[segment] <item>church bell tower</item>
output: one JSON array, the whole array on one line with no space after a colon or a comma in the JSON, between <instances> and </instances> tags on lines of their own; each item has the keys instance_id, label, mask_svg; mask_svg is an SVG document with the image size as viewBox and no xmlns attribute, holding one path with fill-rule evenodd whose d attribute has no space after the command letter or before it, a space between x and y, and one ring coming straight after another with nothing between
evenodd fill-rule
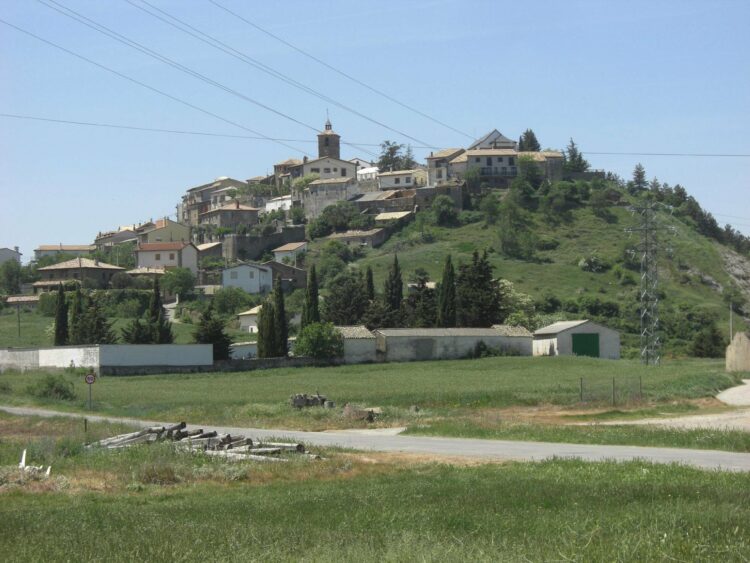
<instances>
[{"instance_id":1,"label":"church bell tower","mask_svg":"<svg viewBox=\"0 0 750 563\"><path fill-rule=\"evenodd\" d=\"M340 136L332 130L332 125L329 119L327 119L325 125L325 130L318 134L318 154L319 158L328 157L340 159Z\"/></svg>"}]
</instances>

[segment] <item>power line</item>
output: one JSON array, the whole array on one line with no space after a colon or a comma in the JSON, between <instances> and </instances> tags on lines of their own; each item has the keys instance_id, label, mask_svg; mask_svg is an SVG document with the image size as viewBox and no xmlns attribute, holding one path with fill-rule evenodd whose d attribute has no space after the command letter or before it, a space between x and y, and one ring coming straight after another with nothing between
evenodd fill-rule
<instances>
[{"instance_id":1,"label":"power line","mask_svg":"<svg viewBox=\"0 0 750 563\"><path fill-rule=\"evenodd\" d=\"M750 154L730 154L708 153L654 153L632 152L606 152L584 151L580 151L590 155L611 155L634 156L665 156L688 157L750 157Z\"/></svg>"},{"instance_id":2,"label":"power line","mask_svg":"<svg viewBox=\"0 0 750 563\"><path fill-rule=\"evenodd\" d=\"M200 41L237 59L254 68L303 91L377 125L430 148L437 148L424 141L405 133L344 104L284 74L243 52L238 50L163 10L145 0L141 0L141 3L169 18L171 21L136 3L132 0L124 0L129 4L151 16L191 36Z\"/></svg>"},{"instance_id":3,"label":"power line","mask_svg":"<svg viewBox=\"0 0 750 563\"><path fill-rule=\"evenodd\" d=\"M473 140L473 136L449 125L417 109L398 100L392 96L333 66L304 50L292 44L249 20L219 3L214 0L208 0L209 2L261 32L269 36L294 50L308 58L320 64L336 73L394 103L427 119L448 129Z\"/></svg>"},{"instance_id":4,"label":"power line","mask_svg":"<svg viewBox=\"0 0 750 563\"><path fill-rule=\"evenodd\" d=\"M232 120L228 119L154 87L97 62L62 46L39 36L33 33L0 18L0 23L12 28L19 32L34 38L41 42L46 44L97 67L167 98L182 104L195 110L220 120L224 122L269 140L273 139L261 133ZM274 141L283 146L296 152L307 155L305 151L280 141Z\"/></svg>"},{"instance_id":5,"label":"power line","mask_svg":"<svg viewBox=\"0 0 750 563\"><path fill-rule=\"evenodd\" d=\"M308 124L222 84L151 49L112 30L53 0L36 0L40 3L55 11L123 44L195 78L286 119L318 133L319 129Z\"/></svg>"}]
</instances>

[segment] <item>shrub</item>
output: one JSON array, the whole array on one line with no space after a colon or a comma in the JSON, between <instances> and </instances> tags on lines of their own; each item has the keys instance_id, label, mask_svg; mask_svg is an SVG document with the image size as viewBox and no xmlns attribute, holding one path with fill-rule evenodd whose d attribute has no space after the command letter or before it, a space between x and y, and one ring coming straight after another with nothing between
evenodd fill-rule
<instances>
[{"instance_id":1,"label":"shrub","mask_svg":"<svg viewBox=\"0 0 750 563\"><path fill-rule=\"evenodd\" d=\"M332 323L312 323L304 328L297 338L294 349L295 355L309 357L317 359L329 359L342 357L344 353L343 344L343 338L340 332L336 329Z\"/></svg>"},{"instance_id":2,"label":"shrub","mask_svg":"<svg viewBox=\"0 0 750 563\"><path fill-rule=\"evenodd\" d=\"M73 383L67 380L61 375L56 376L48 374L41 379L27 386L26 391L29 394L37 398L73 401L76 397Z\"/></svg>"},{"instance_id":3,"label":"shrub","mask_svg":"<svg viewBox=\"0 0 750 563\"><path fill-rule=\"evenodd\" d=\"M9 383L4 381L0 381L0 393L4 394L8 394L12 392L11 387Z\"/></svg>"},{"instance_id":4,"label":"shrub","mask_svg":"<svg viewBox=\"0 0 750 563\"><path fill-rule=\"evenodd\" d=\"M163 463L150 463L141 466L138 472L138 481L143 484L166 485L175 484L179 482L179 478L176 473L173 466Z\"/></svg>"},{"instance_id":5,"label":"shrub","mask_svg":"<svg viewBox=\"0 0 750 563\"><path fill-rule=\"evenodd\" d=\"M520 356L520 352L516 349L502 346L498 347L491 347L485 344L483 340L476 343L473 351L469 354L469 358L481 358L503 356Z\"/></svg>"},{"instance_id":6,"label":"shrub","mask_svg":"<svg viewBox=\"0 0 750 563\"><path fill-rule=\"evenodd\" d=\"M606 271L611 268L611 264L605 260L593 254L592 256L584 257L578 262L578 266L584 271L595 273L601 273Z\"/></svg>"},{"instance_id":7,"label":"shrub","mask_svg":"<svg viewBox=\"0 0 750 563\"><path fill-rule=\"evenodd\" d=\"M559 247L560 242L557 239L549 237L540 237L537 241L536 246L538 250L553 250Z\"/></svg>"}]
</instances>

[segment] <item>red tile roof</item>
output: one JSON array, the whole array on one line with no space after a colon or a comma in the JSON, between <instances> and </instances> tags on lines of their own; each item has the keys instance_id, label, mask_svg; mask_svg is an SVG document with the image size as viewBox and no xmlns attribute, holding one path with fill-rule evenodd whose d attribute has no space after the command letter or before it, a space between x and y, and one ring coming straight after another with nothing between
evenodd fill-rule
<instances>
[{"instance_id":1,"label":"red tile roof","mask_svg":"<svg viewBox=\"0 0 750 563\"><path fill-rule=\"evenodd\" d=\"M177 242L165 242L145 243L141 243L136 250L136 252L143 251L158 251L181 250L188 246L193 244L189 242L185 242L179 241Z\"/></svg>"}]
</instances>

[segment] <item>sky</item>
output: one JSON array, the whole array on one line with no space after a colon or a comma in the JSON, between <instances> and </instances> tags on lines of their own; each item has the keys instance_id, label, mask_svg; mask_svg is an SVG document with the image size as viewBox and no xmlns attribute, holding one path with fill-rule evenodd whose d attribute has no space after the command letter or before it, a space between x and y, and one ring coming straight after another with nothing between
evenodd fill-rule
<instances>
[{"instance_id":1,"label":"sky","mask_svg":"<svg viewBox=\"0 0 750 563\"><path fill-rule=\"evenodd\" d=\"M607 169L629 179L636 162L644 164L649 178L683 186L722 224L729 223L750 235L750 33L750 1L600 1L401 1L260 2L214 0L248 21L243 21L209 0L146 0L153 6L227 45L236 57L216 49L138 8L155 10L140 0L0 0L0 19L110 69L117 75L0 22L0 114L227 135L231 137L149 132L46 122L0 116L0 247L19 246L27 262L39 244L91 244L98 232L173 214L185 190L223 176L244 179L271 172L275 162L316 152L315 136L328 115L343 141L342 158L371 157L385 139L413 145L419 161L437 148L465 146L494 128L513 139L531 127L544 148L563 149L572 137L594 169ZM204 82L65 16L65 7L213 81ZM250 22L407 106L402 106L348 79L259 30ZM606 152L731 154L744 156L654 156L593 154ZM248 57L265 66L267 73L247 63ZM279 73L300 87L278 79Z\"/></svg>"}]
</instances>

